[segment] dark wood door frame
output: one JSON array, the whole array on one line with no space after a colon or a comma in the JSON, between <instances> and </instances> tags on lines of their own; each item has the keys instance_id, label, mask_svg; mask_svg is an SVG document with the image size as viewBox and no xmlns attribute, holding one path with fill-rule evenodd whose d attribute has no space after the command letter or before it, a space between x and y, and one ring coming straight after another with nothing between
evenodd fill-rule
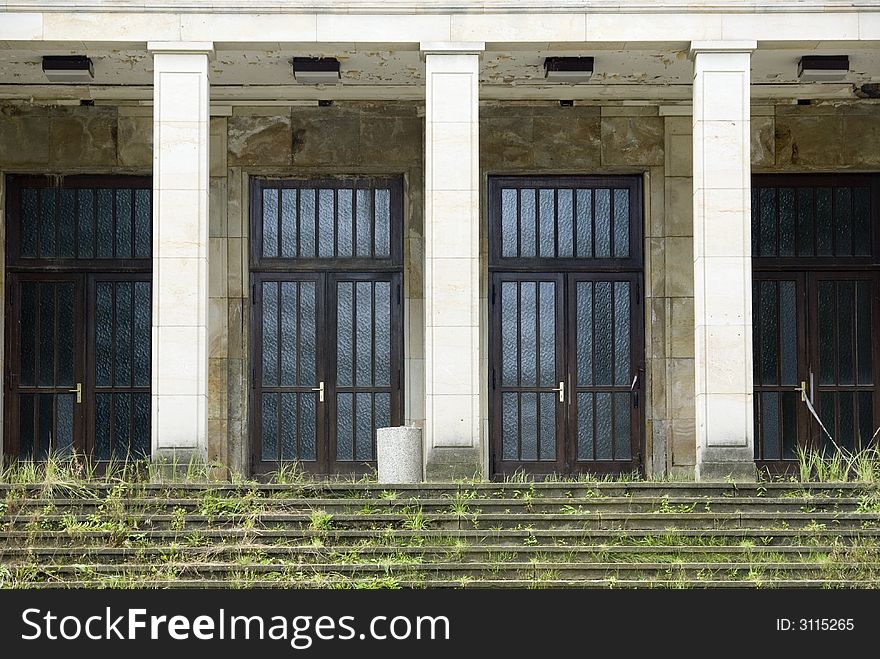
<instances>
[{"instance_id":1,"label":"dark wood door frame","mask_svg":"<svg viewBox=\"0 0 880 659\"><path fill-rule=\"evenodd\" d=\"M75 404L74 450L94 459L95 438L94 433L95 408L94 283L97 278L103 281L151 281L152 260L149 256L142 258L23 257L21 253L22 190L26 188L70 190L87 189L130 190L152 190L152 178L148 176L114 175L75 175L59 177L40 175L11 175L7 177L5 267L7 278L4 306L5 310L4 352L6 365L4 376L4 418L3 452L9 459L17 459L19 455L18 417L19 329L17 315L20 308L19 283L23 281L76 281L77 302L75 311L76 335L75 357L77 382L82 382L82 404ZM76 221L74 239L78 245L80 228ZM152 236L152 215L151 211L149 230ZM116 200L113 196L114 216ZM132 223L135 210L132 205Z\"/></svg>"},{"instance_id":2,"label":"dark wood door frame","mask_svg":"<svg viewBox=\"0 0 880 659\"><path fill-rule=\"evenodd\" d=\"M261 350L262 283L268 281L287 281L309 279L316 282L320 310L316 319L319 350L317 369L325 384L325 403L318 403L317 461L299 461L298 467L317 475L371 473L375 468L375 460L339 461L336 454L337 438L336 418L337 414L337 308L335 290L337 283L345 281L389 281L391 313L390 416L392 425L401 425L404 417L404 394L403 259L403 182L401 177L352 175L311 178L252 178L250 186L250 222L252 239L249 258L251 283L250 337L249 341L250 379L248 398L251 469L254 474L261 475L280 470L283 462L263 462L261 452L260 384ZM389 251L387 257L267 257L263 255L263 189L270 188L284 190L320 189L337 190L343 189L368 190L380 188L390 189L389 210ZM353 387L364 394L381 388L375 387ZM339 249L338 231L334 239L334 251ZM369 235L375 236L375 214ZM334 199L334 213L340 197L338 191ZM355 218L352 214L352 236L355 230Z\"/></svg>"},{"instance_id":3,"label":"dark wood door frame","mask_svg":"<svg viewBox=\"0 0 880 659\"><path fill-rule=\"evenodd\" d=\"M500 176L488 178L488 194L489 270L492 289L490 295L489 362L490 416L490 474L500 477L517 468L524 468L533 473L549 473L553 471L568 473L590 472L614 474L634 471L644 474L645 430L645 408L643 392L645 348L644 344L643 267L643 228L642 179L637 176ZM539 461L501 466L501 403L499 382L500 372L500 293L496 288L500 277L530 279L559 277L563 319L557 335L565 347L557 368L566 384L566 400L559 412L558 428L564 449L557 454L557 462L542 465ZM631 393L634 411L631 415L632 460L628 461L579 461L576 454L577 446L575 434L577 426L576 386L574 380L576 320L574 310L574 282L588 279L607 281L623 280L631 282L630 324L632 371L636 377ZM627 189L629 202L629 255L625 258L503 258L501 243L501 191L504 187L550 189L601 188ZM572 231L576 240L577 227Z\"/></svg>"}]
</instances>

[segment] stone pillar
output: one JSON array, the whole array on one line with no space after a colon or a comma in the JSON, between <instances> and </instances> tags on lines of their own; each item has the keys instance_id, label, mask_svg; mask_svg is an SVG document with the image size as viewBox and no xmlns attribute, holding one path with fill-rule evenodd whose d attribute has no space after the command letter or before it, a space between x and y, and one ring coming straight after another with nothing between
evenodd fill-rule
<instances>
[{"instance_id":1,"label":"stone pillar","mask_svg":"<svg viewBox=\"0 0 880 659\"><path fill-rule=\"evenodd\" d=\"M426 476L430 481L469 477L482 472L480 445L481 429L480 398L480 307L478 95L479 55L485 47L483 43L422 43L421 47L426 61L425 172L425 414Z\"/></svg>"},{"instance_id":2,"label":"stone pillar","mask_svg":"<svg viewBox=\"0 0 880 659\"><path fill-rule=\"evenodd\" d=\"M750 172L750 54L757 42L693 42L690 49L694 60L693 113L693 209L694 237L695 392L697 449L695 475L699 480L755 480L753 418Z\"/></svg>"},{"instance_id":3,"label":"stone pillar","mask_svg":"<svg viewBox=\"0 0 880 659\"><path fill-rule=\"evenodd\" d=\"M153 220L152 381L152 452L154 458L187 462L192 459L203 460L207 458L208 283L209 109L208 58L213 46L210 42L150 42L148 46L154 61Z\"/></svg>"}]
</instances>

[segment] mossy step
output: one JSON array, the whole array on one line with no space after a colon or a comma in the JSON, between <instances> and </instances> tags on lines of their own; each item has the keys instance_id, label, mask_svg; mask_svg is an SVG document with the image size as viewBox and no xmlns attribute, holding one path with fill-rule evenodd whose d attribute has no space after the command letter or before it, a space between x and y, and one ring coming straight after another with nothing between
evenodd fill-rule
<instances>
[{"instance_id":1,"label":"mossy step","mask_svg":"<svg viewBox=\"0 0 880 659\"><path fill-rule=\"evenodd\" d=\"M84 514L17 516L6 516L5 525L11 529L24 529L37 525L47 528L69 529L74 532L104 525L128 529L165 528L191 531L206 528L234 528L241 525L283 528L351 529L432 528L438 529L517 528L548 529L653 529L660 530L676 528L710 529L731 528L800 528L832 525L836 528L880 528L880 513L832 512L726 512L580 513L570 514L526 512L520 513L443 514L414 512L409 513L360 515L344 514L318 518L303 513L251 513L246 515L160 514L128 514L122 512L96 517Z\"/></svg>"},{"instance_id":2,"label":"mossy step","mask_svg":"<svg viewBox=\"0 0 880 659\"><path fill-rule=\"evenodd\" d=\"M75 563L90 559L107 562L123 562L129 560L148 560L154 557L197 561L207 557L218 560L226 558L259 557L264 560L299 558L316 562L326 559L337 561L381 562L389 557L404 555L428 562L448 561L452 555L463 561L495 560L502 556L511 560L533 557L551 557L555 560L582 561L586 560L616 562L632 560L679 560L682 555L694 560L698 557L751 560L784 556L787 560L796 561L834 554L838 557L880 555L880 543L854 547L845 545L741 546L705 546L683 545L658 546L628 545L534 546L487 545L471 546L443 545L415 546L342 545L321 547L264 545L257 544L193 546L177 544L145 547L110 547L97 545L12 547L0 547L0 556L12 562L47 560Z\"/></svg>"},{"instance_id":3,"label":"mossy step","mask_svg":"<svg viewBox=\"0 0 880 659\"><path fill-rule=\"evenodd\" d=\"M406 485L390 485L371 482L322 482L286 484L182 483L142 483L126 484L114 483L0 484L0 497L43 494L48 495L102 496L141 492L148 496L189 496L210 493L216 496L243 496L252 493L268 496L382 498L393 492L397 498L423 499L474 493L477 498L516 498L528 493L536 497L645 496L659 497L672 496L777 497L799 492L815 497L853 496L878 491L878 485L866 483L795 483L783 482L744 484L711 482L591 481L558 481L526 483L430 483Z\"/></svg>"},{"instance_id":4,"label":"mossy step","mask_svg":"<svg viewBox=\"0 0 880 659\"><path fill-rule=\"evenodd\" d=\"M167 561L157 565L145 564L62 564L40 565L8 563L5 568L13 573L32 573L46 579L76 575L162 576L171 575L181 578L204 578L269 575L293 580L312 577L317 574L356 577L446 578L479 577L526 579L599 579L613 576L619 578L714 578L720 580L750 578L780 578L796 575L803 577L856 578L880 584L880 562L845 563L833 562L642 562L632 563L540 562L536 561L458 562L423 563L403 560L398 562L372 563L311 563L277 564L238 562L213 562L199 563Z\"/></svg>"},{"instance_id":5,"label":"mossy step","mask_svg":"<svg viewBox=\"0 0 880 659\"><path fill-rule=\"evenodd\" d=\"M749 580L735 581L684 579L625 580L613 578L594 579L544 580L461 579L457 580L342 579L329 582L325 579L305 580L296 582L273 580L241 579L221 580L159 579L146 582L111 577L101 581L83 580L69 580L54 582L26 581L16 582L14 587L32 589L138 588L169 589L234 589L238 588L259 589L295 588L300 589L427 589L434 588L457 589L467 588L564 589L699 589L714 588L755 589L812 588L837 589L876 588L878 584L866 583L861 580L829 579L809 579Z\"/></svg>"},{"instance_id":6,"label":"mossy step","mask_svg":"<svg viewBox=\"0 0 880 659\"><path fill-rule=\"evenodd\" d=\"M419 499L416 507L427 513L456 512L455 508L474 513L523 512L562 513L585 512L648 512L665 511L690 512L803 512L837 510L849 512L880 512L880 498L826 497L803 498L721 497L650 497L634 496L630 497L609 497L502 499L432 498ZM332 514L384 514L414 509L413 500L301 498L223 498L211 497L197 498L137 497L110 500L98 498L40 498L9 501L6 516L45 512L57 514L85 511L93 512L109 506L134 513L150 512L167 514L179 510L194 513L222 515L283 512L290 513L321 509Z\"/></svg>"}]
</instances>

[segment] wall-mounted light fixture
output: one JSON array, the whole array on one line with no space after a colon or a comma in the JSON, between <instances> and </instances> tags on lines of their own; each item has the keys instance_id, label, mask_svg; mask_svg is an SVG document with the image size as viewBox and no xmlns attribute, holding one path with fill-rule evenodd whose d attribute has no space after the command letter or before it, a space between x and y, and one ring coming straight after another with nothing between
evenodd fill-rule
<instances>
[{"instance_id":1,"label":"wall-mounted light fixture","mask_svg":"<svg viewBox=\"0 0 880 659\"><path fill-rule=\"evenodd\" d=\"M292 62L294 76L297 82L304 84L316 85L321 84L333 85L338 83L340 78L340 64L338 60L334 58L317 58L295 57Z\"/></svg>"},{"instance_id":2,"label":"wall-mounted light fixture","mask_svg":"<svg viewBox=\"0 0 880 659\"><path fill-rule=\"evenodd\" d=\"M544 60L545 79L549 82L553 82L575 84L589 81L592 76L594 57L549 57Z\"/></svg>"},{"instance_id":3,"label":"wall-mounted light fixture","mask_svg":"<svg viewBox=\"0 0 880 659\"><path fill-rule=\"evenodd\" d=\"M798 67L798 77L800 81L808 82L815 81L834 81L843 80L848 72L849 68L849 63L848 56L805 56L800 59Z\"/></svg>"},{"instance_id":4,"label":"wall-mounted light fixture","mask_svg":"<svg viewBox=\"0 0 880 659\"><path fill-rule=\"evenodd\" d=\"M43 56L42 61L42 69L48 80L52 82L88 83L93 81L94 73L92 61L87 56Z\"/></svg>"}]
</instances>

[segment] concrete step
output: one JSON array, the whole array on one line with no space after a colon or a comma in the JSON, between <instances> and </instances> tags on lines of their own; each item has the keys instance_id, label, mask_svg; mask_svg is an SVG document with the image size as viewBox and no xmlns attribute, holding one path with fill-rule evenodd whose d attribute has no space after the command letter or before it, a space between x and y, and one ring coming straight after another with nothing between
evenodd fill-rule
<instances>
[{"instance_id":1,"label":"concrete step","mask_svg":"<svg viewBox=\"0 0 880 659\"><path fill-rule=\"evenodd\" d=\"M159 529L194 530L212 528L232 528L245 524L256 527L286 529L352 529L464 529L700 529L753 528L758 529L824 527L869 529L880 528L880 513L832 512L652 512L571 513L496 513L438 514L414 510L407 513L381 514L339 514L317 519L310 513L251 513L247 515L155 514L130 513L126 511L100 516L81 514L47 514L5 517L4 524L9 530L24 530L36 526L46 529L68 530L74 533L110 525L132 529Z\"/></svg>"},{"instance_id":2,"label":"concrete step","mask_svg":"<svg viewBox=\"0 0 880 659\"><path fill-rule=\"evenodd\" d=\"M880 529L817 527L806 528L785 528L667 529L663 530L639 529L436 529L418 530L396 529L379 530L363 529L338 529L324 530L277 528L215 528L182 530L130 529L126 528L70 532L44 529L0 531L0 546L55 545L66 548L70 543L118 546L174 542L193 545L233 544L243 542L273 544L355 545L366 542L396 546L405 546L440 542L451 545L459 543L486 543L521 546L569 546L603 544L639 546L643 545L690 544L706 546L736 545L745 541L764 546L777 546L791 544L814 544L857 543L880 540Z\"/></svg>"},{"instance_id":3,"label":"concrete step","mask_svg":"<svg viewBox=\"0 0 880 659\"><path fill-rule=\"evenodd\" d=\"M866 556L880 556L880 542L872 546L824 545L757 546L704 546L682 545L660 546L626 545L537 546L485 545L470 546L444 545L411 546L335 545L321 547L265 545L258 544L194 546L176 544L138 547L111 547L100 545L9 547L0 548L0 557L10 563L25 563L50 562L55 564L96 562L121 563L140 560L154 563L154 559L167 560L170 556L180 561L259 559L272 562L285 561L314 562L331 561L383 563L404 556L427 563L448 561L452 557L459 561L474 562L499 560L522 561L541 559L553 562L663 562L680 561L684 556L690 561L766 561L772 559L791 561L815 560L833 554L837 557L853 556L861 560Z\"/></svg>"},{"instance_id":4,"label":"concrete step","mask_svg":"<svg viewBox=\"0 0 880 659\"><path fill-rule=\"evenodd\" d=\"M798 497L776 498L754 497L654 497L632 496L633 497L504 499L475 499L463 497L425 498L416 501L424 513L518 513L663 512L815 512L819 511L866 512L880 512L880 496L876 499L848 497ZM110 501L103 498L41 498L10 501L5 512L7 517L35 514L93 513L110 508L120 508L133 513L170 514L177 511L212 516L232 516L253 513L306 513L319 509L331 514L403 514L414 507L412 499L391 500L363 498L344 499L326 498L260 498L211 497L197 498L139 497Z\"/></svg>"}]
</instances>

